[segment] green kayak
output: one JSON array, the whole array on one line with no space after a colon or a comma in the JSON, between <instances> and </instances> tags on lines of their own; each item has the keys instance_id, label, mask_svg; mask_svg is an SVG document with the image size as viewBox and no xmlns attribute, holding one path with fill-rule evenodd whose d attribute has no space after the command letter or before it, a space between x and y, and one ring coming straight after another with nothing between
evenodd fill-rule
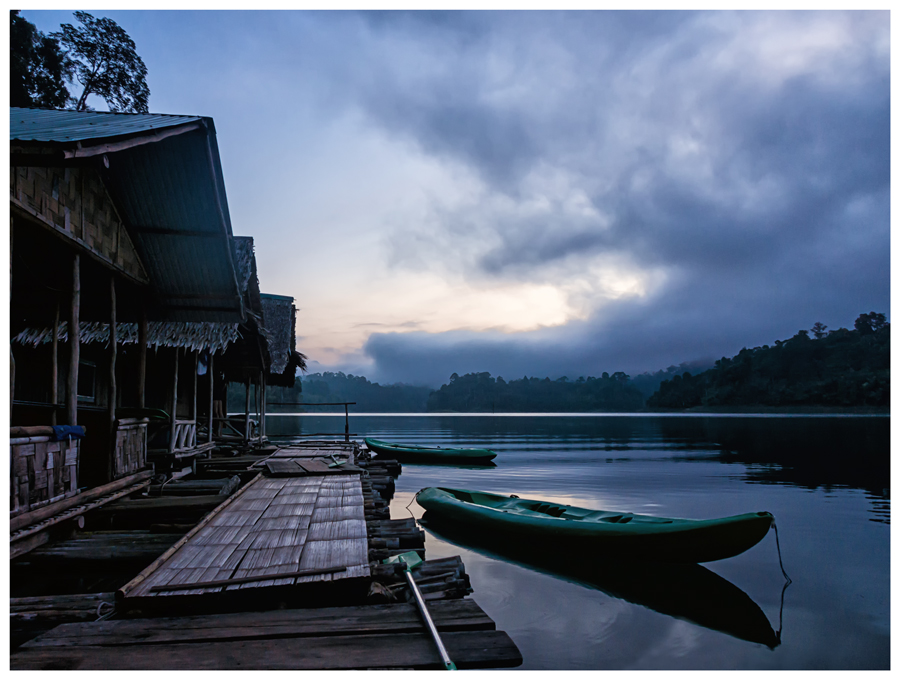
<instances>
[{"instance_id":1,"label":"green kayak","mask_svg":"<svg viewBox=\"0 0 900 680\"><path fill-rule=\"evenodd\" d=\"M453 461L457 462L484 463L491 461L497 454L487 449L429 447L413 445L400 445L369 438L365 438L364 441L369 449L381 455L392 456L399 460L431 462Z\"/></svg>"},{"instance_id":2,"label":"green kayak","mask_svg":"<svg viewBox=\"0 0 900 680\"><path fill-rule=\"evenodd\" d=\"M531 545L539 544L546 549L577 550L591 557L678 563L702 563L728 558L742 553L761 541L775 520L770 512L749 513L720 519L702 520L666 518L628 513L601 511L489 493L448 488L430 487L417 492L416 500L427 512L426 518L465 524L471 529L489 533L511 542L527 542Z\"/></svg>"}]
</instances>

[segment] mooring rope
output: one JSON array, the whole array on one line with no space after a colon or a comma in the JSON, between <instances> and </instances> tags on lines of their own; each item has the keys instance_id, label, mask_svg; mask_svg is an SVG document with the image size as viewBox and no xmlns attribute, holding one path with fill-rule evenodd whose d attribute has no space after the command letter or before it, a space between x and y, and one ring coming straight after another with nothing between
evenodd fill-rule
<instances>
[{"instance_id":1,"label":"mooring rope","mask_svg":"<svg viewBox=\"0 0 900 680\"><path fill-rule=\"evenodd\" d=\"M786 580L782 589L779 613L779 627L776 633L776 638L780 644L783 627L783 615L785 592L788 587L792 582L785 570L783 564L778 533L777 526L774 521L771 526L775 529L776 543L779 559L779 563L782 573Z\"/></svg>"},{"instance_id":2,"label":"mooring rope","mask_svg":"<svg viewBox=\"0 0 900 680\"><path fill-rule=\"evenodd\" d=\"M792 581L790 577L789 577L784 568L782 558L778 533L777 525L773 520L772 526L775 531L776 541L776 545L778 553L779 559L779 563L782 573L786 580L788 586Z\"/></svg>"},{"instance_id":3,"label":"mooring rope","mask_svg":"<svg viewBox=\"0 0 900 680\"><path fill-rule=\"evenodd\" d=\"M106 620L112 617L116 612L115 604L104 601L102 601L98 604L97 611L97 621ZM101 612L104 606L110 607L110 611L104 614Z\"/></svg>"}]
</instances>

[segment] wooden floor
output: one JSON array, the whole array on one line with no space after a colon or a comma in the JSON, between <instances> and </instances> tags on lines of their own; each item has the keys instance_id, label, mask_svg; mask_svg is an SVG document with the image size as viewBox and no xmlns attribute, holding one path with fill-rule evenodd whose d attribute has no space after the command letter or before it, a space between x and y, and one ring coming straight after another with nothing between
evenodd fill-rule
<instances>
[{"instance_id":1,"label":"wooden floor","mask_svg":"<svg viewBox=\"0 0 900 680\"><path fill-rule=\"evenodd\" d=\"M408 668L426 669L442 667L439 654L413 604L396 604L148 619L116 620L61 625L24 645L10 657L11 669L206 670L284 670ZM521 654L506 633L495 630L495 625L473 600L467 599L429 603L429 610L452 660L460 668L514 667L522 663Z\"/></svg>"},{"instance_id":2,"label":"wooden floor","mask_svg":"<svg viewBox=\"0 0 900 680\"><path fill-rule=\"evenodd\" d=\"M345 474L339 469L333 473L309 474L297 465L297 476L258 476L211 514L168 553L123 589L123 599L172 597L369 577L368 548L360 474ZM325 573L264 579L259 578L313 570ZM220 585L211 583L237 579L242 582Z\"/></svg>"}]
</instances>

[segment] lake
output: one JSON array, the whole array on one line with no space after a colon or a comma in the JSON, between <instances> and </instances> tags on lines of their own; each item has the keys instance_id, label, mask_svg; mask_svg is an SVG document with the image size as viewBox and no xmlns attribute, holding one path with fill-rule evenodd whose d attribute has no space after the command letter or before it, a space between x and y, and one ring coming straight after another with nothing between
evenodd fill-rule
<instances>
[{"instance_id":1,"label":"lake","mask_svg":"<svg viewBox=\"0 0 900 680\"><path fill-rule=\"evenodd\" d=\"M502 549L482 539L426 525L426 557L461 556L470 577L474 600L512 637L524 656L523 669L890 669L890 418L873 416L584 415L350 415L350 430L356 440L368 436L398 442L494 449L498 454L495 468L404 464L391 507L391 517L423 516L413 497L420 488L437 485L512 494L590 508L674 517L708 518L766 510L774 513L783 566L792 581L786 589L773 530L751 550L733 558L690 568L632 568L584 563L577 555L534 555ZM300 434L344 432L344 416L270 416L266 426L272 440L288 441Z\"/></svg>"}]
</instances>

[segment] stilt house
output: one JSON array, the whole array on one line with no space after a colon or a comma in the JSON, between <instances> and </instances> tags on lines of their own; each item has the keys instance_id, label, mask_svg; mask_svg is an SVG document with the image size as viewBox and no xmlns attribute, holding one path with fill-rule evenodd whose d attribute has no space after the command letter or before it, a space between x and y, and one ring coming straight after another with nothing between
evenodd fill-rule
<instances>
[{"instance_id":1,"label":"stilt house","mask_svg":"<svg viewBox=\"0 0 900 680\"><path fill-rule=\"evenodd\" d=\"M303 357L294 351L293 299L279 297L279 315L289 306L290 324L274 314L271 331L264 320L268 304L259 293L252 240L233 237L213 120L208 117L25 109L12 108L10 119L10 271L11 517L63 501L86 489L104 487L152 469L171 470L214 447L213 404L216 376L264 388L267 380L288 384ZM264 413L264 390L257 389L258 412ZM249 435L249 395L245 435Z\"/></svg>"}]
</instances>

